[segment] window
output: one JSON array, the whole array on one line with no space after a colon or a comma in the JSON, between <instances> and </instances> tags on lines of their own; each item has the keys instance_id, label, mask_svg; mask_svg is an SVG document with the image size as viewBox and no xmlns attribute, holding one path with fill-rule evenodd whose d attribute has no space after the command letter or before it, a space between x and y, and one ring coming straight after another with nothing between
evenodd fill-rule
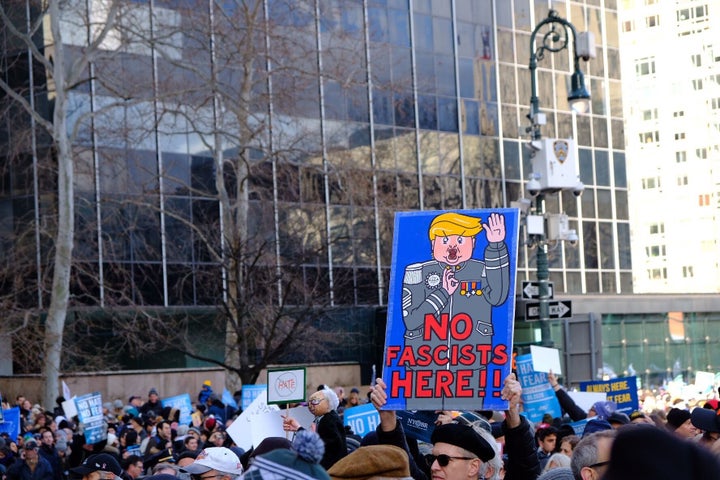
<instances>
[{"instance_id":1,"label":"window","mask_svg":"<svg viewBox=\"0 0 720 480\"><path fill-rule=\"evenodd\" d=\"M710 204L710 194L700 194L698 198L699 198L699 206L703 207L704 206L709 206Z\"/></svg>"},{"instance_id":2,"label":"window","mask_svg":"<svg viewBox=\"0 0 720 480\"><path fill-rule=\"evenodd\" d=\"M697 91L703 89L703 79L695 79L692 81L693 87L693 89Z\"/></svg>"},{"instance_id":3,"label":"window","mask_svg":"<svg viewBox=\"0 0 720 480\"><path fill-rule=\"evenodd\" d=\"M666 252L665 245L652 245L654 246L650 246L646 247L646 256L650 258L657 257L665 256Z\"/></svg>"},{"instance_id":4,"label":"window","mask_svg":"<svg viewBox=\"0 0 720 480\"><path fill-rule=\"evenodd\" d=\"M693 266L684 266L682 267L683 277L686 278L690 278L694 277L694 275Z\"/></svg>"},{"instance_id":5,"label":"window","mask_svg":"<svg viewBox=\"0 0 720 480\"><path fill-rule=\"evenodd\" d=\"M710 100L710 105L713 110L717 110L720 109L720 97L717 97Z\"/></svg>"},{"instance_id":6,"label":"window","mask_svg":"<svg viewBox=\"0 0 720 480\"><path fill-rule=\"evenodd\" d=\"M679 132L674 135L675 140L683 140L687 137L686 136L685 132Z\"/></svg>"},{"instance_id":7,"label":"window","mask_svg":"<svg viewBox=\"0 0 720 480\"><path fill-rule=\"evenodd\" d=\"M678 176L677 179L677 185L680 186L684 186L688 185L688 179L687 175L682 175L684 176Z\"/></svg>"},{"instance_id":8,"label":"window","mask_svg":"<svg viewBox=\"0 0 720 480\"><path fill-rule=\"evenodd\" d=\"M667 269L665 268L656 268L654 269L649 269L648 272L649 279L653 280L666 279L667 279Z\"/></svg>"},{"instance_id":9,"label":"window","mask_svg":"<svg viewBox=\"0 0 720 480\"><path fill-rule=\"evenodd\" d=\"M659 141L659 132L657 131L649 131L651 132L646 132L642 133L639 135L640 143L648 144L653 143L658 143Z\"/></svg>"},{"instance_id":10,"label":"window","mask_svg":"<svg viewBox=\"0 0 720 480\"><path fill-rule=\"evenodd\" d=\"M644 110L641 112L642 116L643 121L656 120L658 117L658 113L656 108L654 109L650 109Z\"/></svg>"},{"instance_id":11,"label":"window","mask_svg":"<svg viewBox=\"0 0 720 480\"><path fill-rule=\"evenodd\" d=\"M646 17L645 21L648 28L659 26L660 22L659 19L659 15L653 15Z\"/></svg>"},{"instance_id":12,"label":"window","mask_svg":"<svg viewBox=\"0 0 720 480\"><path fill-rule=\"evenodd\" d=\"M632 20L627 20L629 21L624 21L622 25L623 31L624 32L632 32L634 29L634 24Z\"/></svg>"},{"instance_id":13,"label":"window","mask_svg":"<svg viewBox=\"0 0 720 480\"><path fill-rule=\"evenodd\" d=\"M679 118L684 117L684 111L676 111L672 113L674 118Z\"/></svg>"},{"instance_id":14,"label":"window","mask_svg":"<svg viewBox=\"0 0 720 480\"><path fill-rule=\"evenodd\" d=\"M677 151L675 155L676 157L676 163L683 163L687 161L687 155L685 151Z\"/></svg>"},{"instance_id":15,"label":"window","mask_svg":"<svg viewBox=\"0 0 720 480\"><path fill-rule=\"evenodd\" d=\"M644 58L636 60L636 76L641 77L639 76L655 75L655 64L654 57L647 57L649 58Z\"/></svg>"},{"instance_id":16,"label":"window","mask_svg":"<svg viewBox=\"0 0 720 480\"><path fill-rule=\"evenodd\" d=\"M664 223L660 223L656 224L652 224L649 226L649 230L651 235L662 234L664 233Z\"/></svg>"},{"instance_id":17,"label":"window","mask_svg":"<svg viewBox=\"0 0 720 480\"><path fill-rule=\"evenodd\" d=\"M643 189L651 189L660 188L660 178L658 177L650 177L646 178L643 178L642 181Z\"/></svg>"},{"instance_id":18,"label":"window","mask_svg":"<svg viewBox=\"0 0 720 480\"><path fill-rule=\"evenodd\" d=\"M697 149L696 150L696 154L697 158L702 159L707 159L708 153L708 149L706 148L699 148Z\"/></svg>"},{"instance_id":19,"label":"window","mask_svg":"<svg viewBox=\"0 0 720 480\"><path fill-rule=\"evenodd\" d=\"M702 58L700 54L694 54L692 55L691 56L691 60L694 66L699 67L703 66L702 65Z\"/></svg>"}]
</instances>

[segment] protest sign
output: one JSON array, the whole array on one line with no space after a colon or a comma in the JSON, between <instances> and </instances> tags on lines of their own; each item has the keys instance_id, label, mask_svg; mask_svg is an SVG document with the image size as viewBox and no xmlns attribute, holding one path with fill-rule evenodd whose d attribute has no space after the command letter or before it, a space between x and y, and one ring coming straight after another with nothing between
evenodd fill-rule
<instances>
[{"instance_id":1,"label":"protest sign","mask_svg":"<svg viewBox=\"0 0 720 480\"><path fill-rule=\"evenodd\" d=\"M184 425L189 425L192 421L191 415L193 411L192 402L188 393L162 399L161 403L163 407L177 408L180 412L179 424Z\"/></svg>"},{"instance_id":2,"label":"protest sign","mask_svg":"<svg viewBox=\"0 0 720 480\"><path fill-rule=\"evenodd\" d=\"M267 390L267 384L257 384L255 385L243 385L241 392L241 409L243 410L247 409L255 398L259 395Z\"/></svg>"},{"instance_id":3,"label":"protest sign","mask_svg":"<svg viewBox=\"0 0 720 480\"><path fill-rule=\"evenodd\" d=\"M232 438L236 445L246 451L253 447L252 423L255 417L262 414L273 411L277 411L280 409L275 405L268 405L267 400L267 394L263 391L242 413L227 429L227 433Z\"/></svg>"},{"instance_id":4,"label":"protest sign","mask_svg":"<svg viewBox=\"0 0 720 480\"><path fill-rule=\"evenodd\" d=\"M580 383L580 390L588 392L605 393L607 400L617 404L617 411L629 414L639 408L639 404L637 390L637 380L635 376L630 377L619 377L611 380L603 381L589 381Z\"/></svg>"},{"instance_id":5,"label":"protest sign","mask_svg":"<svg viewBox=\"0 0 720 480\"><path fill-rule=\"evenodd\" d=\"M77 411L75 403L76 396L62 402L62 407L66 418L70 419L77 416Z\"/></svg>"},{"instance_id":6,"label":"protest sign","mask_svg":"<svg viewBox=\"0 0 720 480\"><path fill-rule=\"evenodd\" d=\"M430 443L432 433L435 427L435 421L438 415L431 411L396 411L397 421L401 423L406 436L414 438L419 441Z\"/></svg>"},{"instance_id":7,"label":"protest sign","mask_svg":"<svg viewBox=\"0 0 720 480\"><path fill-rule=\"evenodd\" d=\"M586 412L598 401L606 401L607 397L605 393L601 392L588 392L568 391L567 393L570 398L574 401L576 405Z\"/></svg>"},{"instance_id":8,"label":"protest sign","mask_svg":"<svg viewBox=\"0 0 720 480\"><path fill-rule=\"evenodd\" d=\"M553 388L548 381L546 373L535 371L533 365L533 359L531 354L521 355L516 357L517 374L518 380L522 387L523 413L533 424L541 421L545 413L550 413L554 418L562 416L561 409Z\"/></svg>"},{"instance_id":9,"label":"protest sign","mask_svg":"<svg viewBox=\"0 0 720 480\"><path fill-rule=\"evenodd\" d=\"M3 421L0 424L0 433L7 433L14 442L20 435L20 407L14 407L12 408L2 410Z\"/></svg>"},{"instance_id":10,"label":"protest sign","mask_svg":"<svg viewBox=\"0 0 720 480\"><path fill-rule=\"evenodd\" d=\"M380 416L373 404L365 404L356 407L346 408L343 413L343 425L350 426L354 433L362 438L368 433L376 429L380 422Z\"/></svg>"},{"instance_id":11,"label":"protest sign","mask_svg":"<svg viewBox=\"0 0 720 480\"><path fill-rule=\"evenodd\" d=\"M282 369L268 370L267 375L268 380L267 399L268 404L299 402L305 401L305 368L295 368L293 369Z\"/></svg>"},{"instance_id":12,"label":"protest sign","mask_svg":"<svg viewBox=\"0 0 720 480\"><path fill-rule=\"evenodd\" d=\"M456 212L429 211L396 213L395 219L383 377L387 385L388 401L385 408L395 410L428 410L505 409L508 403L500 398L503 380L510 372L515 303L514 299L519 216L517 209L493 209Z\"/></svg>"},{"instance_id":13,"label":"protest sign","mask_svg":"<svg viewBox=\"0 0 720 480\"><path fill-rule=\"evenodd\" d=\"M79 420L83 425L84 436L87 444L94 444L107 438L107 433L102 408L102 398L100 392L95 392L76 397L74 401Z\"/></svg>"},{"instance_id":14,"label":"protest sign","mask_svg":"<svg viewBox=\"0 0 720 480\"><path fill-rule=\"evenodd\" d=\"M559 349L530 345L530 352L532 359L533 370L537 372L543 372L548 373L552 372L557 375L562 375L562 372L559 353Z\"/></svg>"}]
</instances>

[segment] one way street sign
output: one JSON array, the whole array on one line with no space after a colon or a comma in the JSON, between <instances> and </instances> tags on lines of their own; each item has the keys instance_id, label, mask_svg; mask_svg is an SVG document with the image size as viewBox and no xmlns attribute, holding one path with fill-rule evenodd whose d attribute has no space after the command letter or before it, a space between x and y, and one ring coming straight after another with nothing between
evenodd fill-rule
<instances>
[{"instance_id":1,"label":"one way street sign","mask_svg":"<svg viewBox=\"0 0 720 480\"><path fill-rule=\"evenodd\" d=\"M539 281L522 281L522 298L527 299L539 299ZM548 299L554 299L554 286L553 282L548 282Z\"/></svg>"},{"instance_id":2,"label":"one way street sign","mask_svg":"<svg viewBox=\"0 0 720 480\"><path fill-rule=\"evenodd\" d=\"M568 318L572 317L572 302L568 300L564 301L552 301L548 302L549 318ZM525 304L526 321L540 320L540 302L530 302Z\"/></svg>"}]
</instances>

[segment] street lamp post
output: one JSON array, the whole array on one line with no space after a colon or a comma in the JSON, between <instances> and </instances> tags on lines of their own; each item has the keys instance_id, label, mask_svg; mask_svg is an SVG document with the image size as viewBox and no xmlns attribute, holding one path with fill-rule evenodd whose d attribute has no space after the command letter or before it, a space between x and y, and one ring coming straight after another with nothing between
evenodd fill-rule
<instances>
[{"instance_id":1,"label":"street lamp post","mask_svg":"<svg viewBox=\"0 0 720 480\"><path fill-rule=\"evenodd\" d=\"M531 76L531 91L529 119L531 124L525 131L530 134L530 143L531 159L542 154L537 160L547 161L550 155L548 142L542 142L541 126L546 123L546 117L539 109L539 100L537 94L537 63L544 58L546 52L556 53L572 46L574 69L571 78L568 101L572 109L578 113L586 113L589 102L590 95L585 86L584 75L580 68L580 58L587 60L595 55L591 34L584 34L582 49L578 44L579 39L575 27L568 21L560 17L555 10L550 10L547 18L538 23L532 32L530 39L530 54L529 68ZM535 234L537 246L537 256L538 306L542 345L552 347L553 343L550 330L548 248L544 225L545 219L545 194L568 189L578 196L584 187L579 181L568 183L566 178L548 178L548 169L541 165L539 170L545 170L545 177L535 170L526 187L531 196L535 196L535 215L543 218L542 230ZM557 141L552 145L553 152L562 165L570 153L570 140L566 142ZM567 237L559 240L577 240L576 232L567 230ZM547 29L542 35L540 45L536 48L536 37L543 28ZM533 161L534 169L537 162Z\"/></svg>"}]
</instances>

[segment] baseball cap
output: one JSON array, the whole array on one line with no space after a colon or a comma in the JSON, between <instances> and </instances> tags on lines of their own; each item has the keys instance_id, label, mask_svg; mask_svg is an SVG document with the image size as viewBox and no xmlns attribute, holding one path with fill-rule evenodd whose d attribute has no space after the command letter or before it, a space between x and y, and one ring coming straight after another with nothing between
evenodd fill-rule
<instances>
[{"instance_id":1,"label":"baseball cap","mask_svg":"<svg viewBox=\"0 0 720 480\"><path fill-rule=\"evenodd\" d=\"M181 468L180 471L184 473L197 474L201 474L212 470L235 475L239 475L243 473L242 465L237 455L229 449L225 447L210 447L202 450L196 459L194 463Z\"/></svg>"},{"instance_id":2,"label":"baseball cap","mask_svg":"<svg viewBox=\"0 0 720 480\"><path fill-rule=\"evenodd\" d=\"M38 448L38 445L36 441L34 440L29 440L24 443L24 448L27 450L33 450Z\"/></svg>"},{"instance_id":3,"label":"baseball cap","mask_svg":"<svg viewBox=\"0 0 720 480\"><path fill-rule=\"evenodd\" d=\"M122 474L122 469L119 463L112 455L105 453L100 453L92 455L85 459L80 466L70 469L70 472L84 476L96 471L105 471L110 472L118 476Z\"/></svg>"},{"instance_id":4,"label":"baseball cap","mask_svg":"<svg viewBox=\"0 0 720 480\"><path fill-rule=\"evenodd\" d=\"M691 423L696 427L707 432L720 432L720 416L714 410L702 408L694 408L691 414Z\"/></svg>"}]
</instances>

